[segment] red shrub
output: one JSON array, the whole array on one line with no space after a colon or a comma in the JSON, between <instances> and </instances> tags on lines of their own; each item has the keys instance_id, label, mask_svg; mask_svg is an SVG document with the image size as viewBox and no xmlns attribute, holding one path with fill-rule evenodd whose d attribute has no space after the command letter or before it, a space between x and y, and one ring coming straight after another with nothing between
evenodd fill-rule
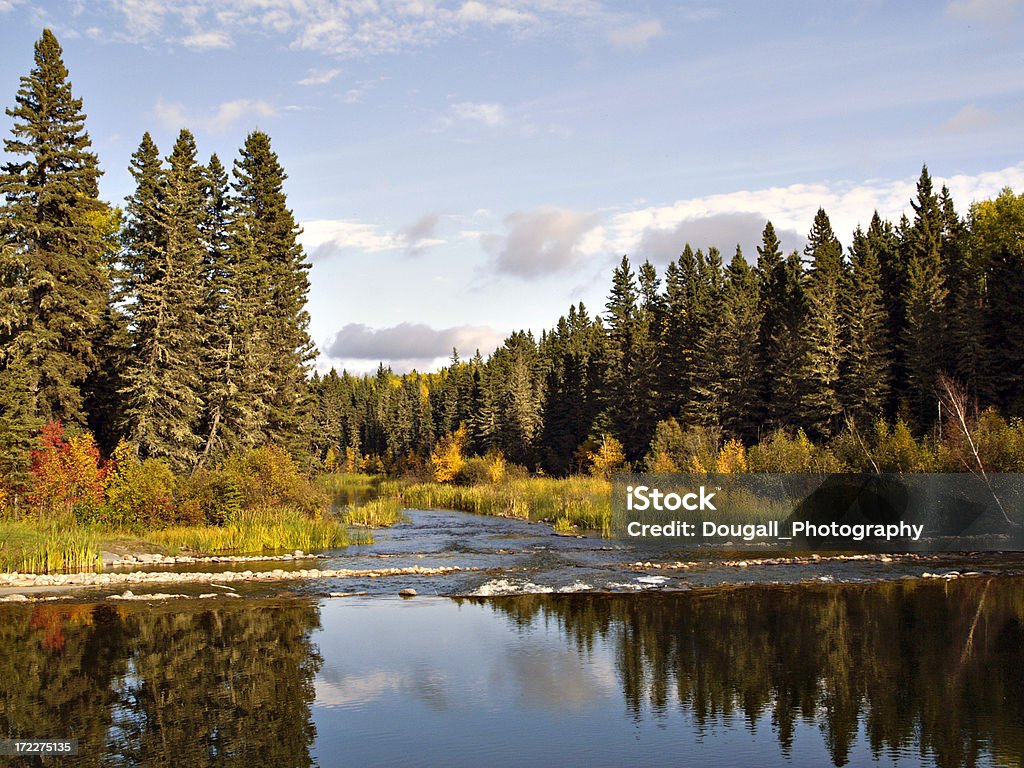
<instances>
[{"instance_id":1,"label":"red shrub","mask_svg":"<svg viewBox=\"0 0 1024 768\"><path fill-rule=\"evenodd\" d=\"M40 435L41 448L31 451L31 487L28 496L30 502L46 513L70 511L78 504L100 505L104 500L104 487L107 471L91 434L86 432L68 438L60 421L52 421L42 428Z\"/></svg>"}]
</instances>

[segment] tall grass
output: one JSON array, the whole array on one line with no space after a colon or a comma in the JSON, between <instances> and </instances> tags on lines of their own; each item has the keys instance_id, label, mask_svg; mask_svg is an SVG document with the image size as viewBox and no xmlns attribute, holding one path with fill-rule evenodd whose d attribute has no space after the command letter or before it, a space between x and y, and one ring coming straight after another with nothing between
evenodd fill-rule
<instances>
[{"instance_id":1,"label":"tall grass","mask_svg":"<svg viewBox=\"0 0 1024 768\"><path fill-rule=\"evenodd\" d=\"M407 519L403 512L403 504L398 498L376 498L358 506L349 509L344 515L343 519L347 524L368 527L387 527Z\"/></svg>"},{"instance_id":2,"label":"tall grass","mask_svg":"<svg viewBox=\"0 0 1024 768\"><path fill-rule=\"evenodd\" d=\"M45 522L0 521L0 570L39 573L51 573L88 570L102 570L101 548L102 532L94 527L77 525L73 520L56 519Z\"/></svg>"},{"instance_id":3,"label":"tall grass","mask_svg":"<svg viewBox=\"0 0 1024 768\"><path fill-rule=\"evenodd\" d=\"M166 528L149 534L147 538L154 542L198 552L211 553L255 554L300 549L306 552L347 546L349 540L345 525L336 519L327 516L312 518L293 508L258 508L239 512L222 526L194 526Z\"/></svg>"},{"instance_id":4,"label":"tall grass","mask_svg":"<svg viewBox=\"0 0 1024 768\"><path fill-rule=\"evenodd\" d=\"M495 484L463 486L429 483L405 485L395 482L381 483L380 494L398 497L408 508L453 509L482 514L537 520L560 521L561 530L568 530L570 526L600 531L604 535L611 535L611 483L604 479L582 476L573 476L566 478L535 478L515 479Z\"/></svg>"}]
</instances>

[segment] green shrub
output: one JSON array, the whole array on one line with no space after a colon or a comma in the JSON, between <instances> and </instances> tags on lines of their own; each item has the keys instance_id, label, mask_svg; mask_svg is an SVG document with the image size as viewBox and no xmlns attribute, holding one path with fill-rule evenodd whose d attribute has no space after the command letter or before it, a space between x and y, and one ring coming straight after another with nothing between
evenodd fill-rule
<instances>
[{"instance_id":1,"label":"green shrub","mask_svg":"<svg viewBox=\"0 0 1024 768\"><path fill-rule=\"evenodd\" d=\"M780 429L771 434L769 438L752 447L749 452L747 465L750 472L761 473L827 473L843 471L844 467L828 448L814 445L801 429L793 436Z\"/></svg>"},{"instance_id":2,"label":"green shrub","mask_svg":"<svg viewBox=\"0 0 1024 768\"><path fill-rule=\"evenodd\" d=\"M241 491L245 508L288 506L299 509L308 514L321 513L329 502L327 495L303 475L287 451L274 445L266 445L230 456L223 462L223 470L234 484Z\"/></svg>"},{"instance_id":3,"label":"green shrub","mask_svg":"<svg viewBox=\"0 0 1024 768\"><path fill-rule=\"evenodd\" d=\"M179 482L177 496L177 521L183 525L223 525L228 519L243 509L243 494L236 477L220 469L209 469L201 468Z\"/></svg>"},{"instance_id":4,"label":"green shrub","mask_svg":"<svg viewBox=\"0 0 1024 768\"><path fill-rule=\"evenodd\" d=\"M914 438L907 423L902 418L898 418L892 429L882 419L876 422L874 442L874 453L881 472L934 472L942 469L938 453L933 445L923 439L920 442Z\"/></svg>"},{"instance_id":5,"label":"green shrub","mask_svg":"<svg viewBox=\"0 0 1024 768\"><path fill-rule=\"evenodd\" d=\"M650 448L645 460L647 470L653 472L696 472L700 473L714 471L722 441L721 431L717 428L694 426L684 430L675 418L669 418L657 424Z\"/></svg>"},{"instance_id":6,"label":"green shrub","mask_svg":"<svg viewBox=\"0 0 1024 768\"><path fill-rule=\"evenodd\" d=\"M464 486L474 486L491 484L491 475L488 460L481 457L472 457L464 461L455 479L456 484Z\"/></svg>"},{"instance_id":7,"label":"green shrub","mask_svg":"<svg viewBox=\"0 0 1024 768\"><path fill-rule=\"evenodd\" d=\"M1008 422L993 409L986 409L979 418L973 439L984 467L987 471L1016 473L1024 471L1024 423L1020 418L1016 418ZM976 465L968 461L968 465L976 470Z\"/></svg>"},{"instance_id":8,"label":"green shrub","mask_svg":"<svg viewBox=\"0 0 1024 768\"><path fill-rule=\"evenodd\" d=\"M160 459L148 458L140 462L123 440L114 451L113 469L108 479L106 490L107 504L107 514L97 520L117 527L136 528L143 526L158 527L170 524L175 521L176 513L174 499L175 478L170 468Z\"/></svg>"}]
</instances>

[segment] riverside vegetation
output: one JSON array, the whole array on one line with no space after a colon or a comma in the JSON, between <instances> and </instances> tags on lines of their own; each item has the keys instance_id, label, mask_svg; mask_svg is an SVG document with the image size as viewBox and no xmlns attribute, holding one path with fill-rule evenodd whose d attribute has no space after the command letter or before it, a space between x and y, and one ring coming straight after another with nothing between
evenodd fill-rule
<instances>
[{"instance_id":1,"label":"riverside vegetation","mask_svg":"<svg viewBox=\"0 0 1024 768\"><path fill-rule=\"evenodd\" d=\"M771 221L766 223L754 264L738 249L727 266L718 248L684 248L663 270L621 258L602 316L578 304L541 336L518 330L487 358L479 353L432 373L315 374L306 307L310 270L284 190L286 175L266 133L249 133L229 172L215 155L201 163L193 134L183 128L166 159L147 132L129 162L135 188L120 208L99 199L99 165L55 35L46 29L35 45L33 66L16 93L0 188L0 567L51 570L95 565L103 541L148 539L168 547L254 551L341 546L348 540L345 525L372 526L400 521L403 506L433 506L550 520L559 530L608 528L608 475L619 467L663 471L1022 471L1024 463L1024 197L1007 190L959 215L947 188L937 191L923 167L909 217L893 224L874 214L844 250L823 209L814 218L804 251L785 254ZM333 485L360 498L344 498L345 519L327 513Z\"/></svg>"}]
</instances>

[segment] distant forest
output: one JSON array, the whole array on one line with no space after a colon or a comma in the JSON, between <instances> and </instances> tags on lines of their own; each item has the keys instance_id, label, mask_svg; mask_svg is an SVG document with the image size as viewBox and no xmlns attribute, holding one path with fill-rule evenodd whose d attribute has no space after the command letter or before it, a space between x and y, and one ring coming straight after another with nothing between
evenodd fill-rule
<instances>
[{"instance_id":1,"label":"distant forest","mask_svg":"<svg viewBox=\"0 0 1024 768\"><path fill-rule=\"evenodd\" d=\"M980 409L990 407L1011 419L1024 415L1024 198L1007 189L996 199L974 203L965 217L957 213L947 188L935 191L927 169L922 169L911 217L892 224L875 215L844 250L823 209L815 216L804 251L784 254L770 222L754 259L686 246L661 275L647 262L634 267L625 256L615 270L603 312L577 305L539 336L518 330L489 356L458 357L440 372L397 374L382 366L374 375L314 374L306 308L310 272L283 189L286 176L265 132L252 132L228 172L216 155L201 163L193 135L184 129L165 158L147 133L130 160L135 189L120 208L98 199L99 166L55 36L47 29L36 44L34 63L6 113L14 120L0 177L0 477L10 490L23 482L45 426L60 421L69 434L88 435L103 456L130 454L183 474L262 445L277 444L308 469L413 471L426 469L436 447L457 438L467 453L499 453L512 463L556 475L587 469L596 447L614 438L629 463L650 466L651 441L672 431L698 430L751 445L783 430L821 443L884 422L925 437L936 427L939 377L950 376Z\"/></svg>"},{"instance_id":2,"label":"distant forest","mask_svg":"<svg viewBox=\"0 0 1024 768\"><path fill-rule=\"evenodd\" d=\"M584 470L608 435L621 443L625 459L637 467L653 466L652 439L661 446L688 429L719 443L733 439L749 447L782 430L824 445L841 434L896 424L904 432L926 437L939 425L940 377L949 377L958 393L966 393L973 414L990 407L1011 418L1024 414L1024 198L1007 189L995 199L974 203L965 219L957 213L947 187L936 192L926 166L918 181L912 219L905 216L894 225L874 214L866 231L858 227L847 250L839 243L824 209L816 213L803 252L783 253L771 222L766 223L753 265L737 247L727 265L717 247L695 250L688 244L661 276L649 261L635 268L625 256L614 271L606 304L600 314L575 305L539 338L526 331L515 332L488 358L458 359L438 373L396 375L382 366L373 377L332 373L313 379L313 451L337 461L416 469L439 439L465 425L466 450L477 455L499 450L509 461L557 475Z\"/></svg>"}]
</instances>

